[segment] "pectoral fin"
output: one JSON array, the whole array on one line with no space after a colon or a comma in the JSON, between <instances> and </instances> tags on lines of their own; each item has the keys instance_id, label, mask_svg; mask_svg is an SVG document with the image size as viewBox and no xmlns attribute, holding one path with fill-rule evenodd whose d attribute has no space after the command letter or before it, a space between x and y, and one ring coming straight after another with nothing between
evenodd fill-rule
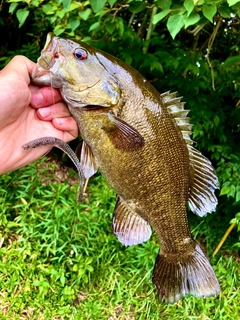
<instances>
[{"instance_id":1,"label":"pectoral fin","mask_svg":"<svg viewBox=\"0 0 240 320\"><path fill-rule=\"evenodd\" d=\"M109 111L108 115L110 122L111 120L111 125L107 128L102 128L107 132L110 139L117 149L128 150L126 151L134 150L143 146L144 142L144 140L140 133L137 130L127 123L122 119L115 116L110 112Z\"/></svg>"},{"instance_id":2,"label":"pectoral fin","mask_svg":"<svg viewBox=\"0 0 240 320\"><path fill-rule=\"evenodd\" d=\"M114 213L113 223L113 227L114 233L117 237L120 242L126 246L136 245L146 241L150 238L152 233L151 228L148 222L144 219L125 201L119 196L118 196L116 205Z\"/></svg>"},{"instance_id":3,"label":"pectoral fin","mask_svg":"<svg viewBox=\"0 0 240 320\"><path fill-rule=\"evenodd\" d=\"M98 166L93 155L91 150L89 146L83 141L81 151L81 155L80 159L82 160L80 162L85 178L88 178L87 179L94 175L97 171L98 170Z\"/></svg>"}]
</instances>

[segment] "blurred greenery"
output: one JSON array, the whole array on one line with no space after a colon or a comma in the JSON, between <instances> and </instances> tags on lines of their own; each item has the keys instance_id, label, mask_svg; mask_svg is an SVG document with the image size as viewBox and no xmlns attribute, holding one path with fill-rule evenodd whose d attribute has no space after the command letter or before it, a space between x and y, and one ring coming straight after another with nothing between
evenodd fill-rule
<instances>
[{"instance_id":1,"label":"blurred greenery","mask_svg":"<svg viewBox=\"0 0 240 320\"><path fill-rule=\"evenodd\" d=\"M0 69L16 54L23 54L36 61L45 42L47 33L51 31L60 36L86 42L123 60L138 70L162 93L166 91L178 91L184 100L193 124L193 139L198 149L212 161L220 181L218 211L202 219L190 214L190 221L195 237L205 245L210 256L231 223L236 224L217 256L212 261L222 286L222 293L218 299L200 300L190 297L174 306L158 306L151 280L151 271L157 250L156 239L134 248L122 248L111 233L111 216L114 205L114 195L99 175L90 186L91 201L80 206L75 203L76 189L70 190L68 185L58 183L43 187L41 177L34 174L35 167L31 166L11 174L1 176L1 230L4 241L1 251L2 260L1 291L1 309L5 319L31 318L42 319L102 319L123 319L228 319L240 318L237 282L237 267L239 259L240 237L240 148L239 140L240 124L240 0L184 0L130 1L98 0L82 1L58 0L45 1L33 0L23 1L10 0L0 2Z\"/></svg>"}]
</instances>

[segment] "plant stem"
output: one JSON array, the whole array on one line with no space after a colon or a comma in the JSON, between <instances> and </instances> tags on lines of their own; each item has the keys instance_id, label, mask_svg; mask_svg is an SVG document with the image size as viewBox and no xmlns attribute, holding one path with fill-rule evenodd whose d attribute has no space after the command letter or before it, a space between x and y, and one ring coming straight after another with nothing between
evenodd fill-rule
<instances>
[{"instance_id":1,"label":"plant stem","mask_svg":"<svg viewBox=\"0 0 240 320\"><path fill-rule=\"evenodd\" d=\"M220 18L217 23L215 27L211 36L210 36L207 50L207 54L206 59L211 71L212 83L212 87L215 92L214 70L212 64L209 58L213 43L216 37L218 31L222 23L222 18Z\"/></svg>"},{"instance_id":2,"label":"plant stem","mask_svg":"<svg viewBox=\"0 0 240 320\"><path fill-rule=\"evenodd\" d=\"M227 230L219 243L214 252L213 255L214 256L216 255L222 246L225 241L232 230L236 225L238 223L234 222L236 223L231 224L229 228Z\"/></svg>"},{"instance_id":3,"label":"plant stem","mask_svg":"<svg viewBox=\"0 0 240 320\"><path fill-rule=\"evenodd\" d=\"M157 11L157 7L154 6L152 10L152 12L149 25L146 38L146 42L143 48L143 52L145 55L148 51L149 44L152 32L153 32L155 26L153 24L153 17L156 15Z\"/></svg>"}]
</instances>

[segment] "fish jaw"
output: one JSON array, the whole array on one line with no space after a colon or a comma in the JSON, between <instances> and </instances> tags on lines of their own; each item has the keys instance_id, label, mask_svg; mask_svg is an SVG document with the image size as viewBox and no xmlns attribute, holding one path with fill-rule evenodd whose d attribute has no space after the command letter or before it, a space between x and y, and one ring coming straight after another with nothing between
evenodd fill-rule
<instances>
[{"instance_id":1,"label":"fish jaw","mask_svg":"<svg viewBox=\"0 0 240 320\"><path fill-rule=\"evenodd\" d=\"M32 71L31 76L31 82L36 85L41 86L52 86L50 87L61 89L62 87L62 82L60 77L51 73L51 71L44 69L37 63Z\"/></svg>"}]
</instances>

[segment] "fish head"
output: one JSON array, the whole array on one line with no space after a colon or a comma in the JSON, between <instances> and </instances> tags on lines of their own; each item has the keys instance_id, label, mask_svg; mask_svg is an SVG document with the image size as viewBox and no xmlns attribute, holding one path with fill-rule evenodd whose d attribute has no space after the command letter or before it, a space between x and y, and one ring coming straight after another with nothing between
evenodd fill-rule
<instances>
[{"instance_id":1,"label":"fish head","mask_svg":"<svg viewBox=\"0 0 240 320\"><path fill-rule=\"evenodd\" d=\"M40 85L48 85L60 89L64 100L73 107L84 107L89 105L93 106L110 107L118 105L121 99L121 91L120 86L117 80L104 66L100 61L96 49L91 47L84 43L77 43L71 40L59 38L50 32L47 37L46 43L37 62L36 66L32 73L33 83Z\"/></svg>"}]
</instances>

